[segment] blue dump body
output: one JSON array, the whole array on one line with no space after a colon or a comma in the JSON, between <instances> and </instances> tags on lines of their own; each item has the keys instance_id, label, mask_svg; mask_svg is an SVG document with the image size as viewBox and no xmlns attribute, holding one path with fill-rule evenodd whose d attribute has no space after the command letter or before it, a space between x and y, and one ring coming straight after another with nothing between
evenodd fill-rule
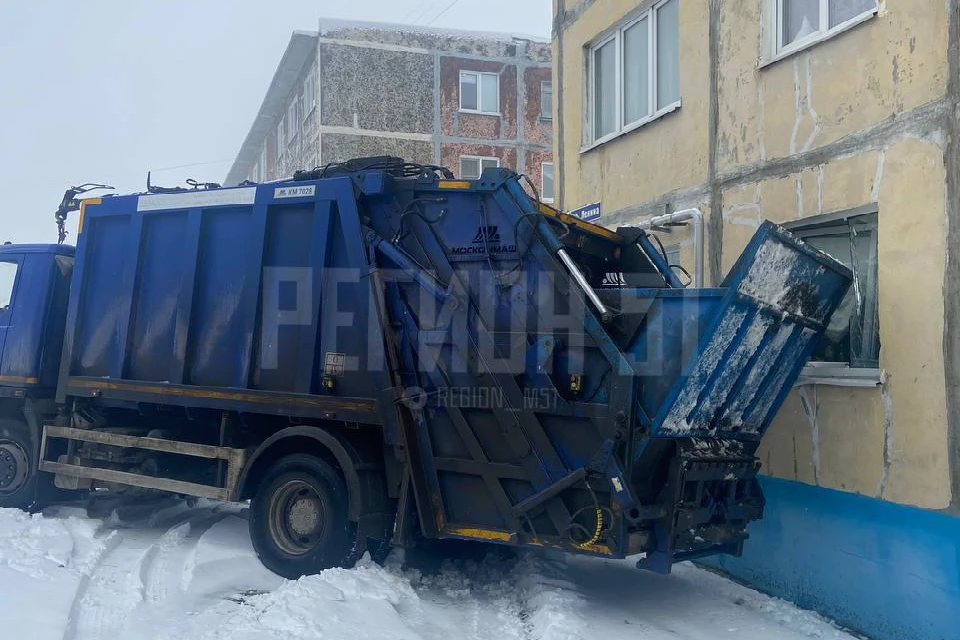
<instances>
[{"instance_id":1,"label":"blue dump body","mask_svg":"<svg viewBox=\"0 0 960 640\"><path fill-rule=\"evenodd\" d=\"M486 170L478 181L451 180L429 171L412 176L386 168L306 173L291 181L224 189L105 197L85 204L66 316L57 398L63 405L108 411L152 407L233 412L264 437L288 425L311 425L375 442L397 512L395 540L414 530L429 538L455 538L559 549L610 557L639 556L639 565L664 572L676 561L719 553L739 554L749 521L763 516L763 496L756 480L758 443L848 288L852 277L843 266L770 223L763 224L720 288L684 289L645 233L636 229L608 230L555 211L528 195L516 174L504 169ZM185 430L177 438L201 443L209 436ZM242 481L225 495L247 498Z\"/></svg>"}]
</instances>

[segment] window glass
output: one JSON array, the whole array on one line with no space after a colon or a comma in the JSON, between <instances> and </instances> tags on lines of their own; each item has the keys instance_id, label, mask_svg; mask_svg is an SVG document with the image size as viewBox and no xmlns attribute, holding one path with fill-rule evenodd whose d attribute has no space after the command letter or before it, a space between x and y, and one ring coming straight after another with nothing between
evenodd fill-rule
<instances>
[{"instance_id":1,"label":"window glass","mask_svg":"<svg viewBox=\"0 0 960 640\"><path fill-rule=\"evenodd\" d=\"M832 28L876 8L876 0L829 0L829 27Z\"/></svg>"},{"instance_id":2,"label":"window glass","mask_svg":"<svg viewBox=\"0 0 960 640\"><path fill-rule=\"evenodd\" d=\"M541 96L540 107L541 105L540 117L544 119L552 119L552 83L548 81L541 82Z\"/></svg>"},{"instance_id":3,"label":"window glass","mask_svg":"<svg viewBox=\"0 0 960 640\"><path fill-rule=\"evenodd\" d=\"M480 86L481 90L481 111L487 113L499 113L499 74L480 74L481 82Z\"/></svg>"},{"instance_id":4,"label":"window glass","mask_svg":"<svg viewBox=\"0 0 960 640\"><path fill-rule=\"evenodd\" d=\"M679 83L679 0L672 0L657 9L657 110L662 109L671 105L680 99Z\"/></svg>"},{"instance_id":5,"label":"window glass","mask_svg":"<svg viewBox=\"0 0 960 640\"><path fill-rule=\"evenodd\" d=\"M594 118L595 122L594 137L598 139L613 132L617 128L616 91L616 42L612 40L594 51L594 70L595 74L594 91Z\"/></svg>"},{"instance_id":6,"label":"window glass","mask_svg":"<svg viewBox=\"0 0 960 640\"><path fill-rule=\"evenodd\" d=\"M11 301L18 268L18 263L14 262L0 262L0 313L7 312Z\"/></svg>"},{"instance_id":7,"label":"window glass","mask_svg":"<svg viewBox=\"0 0 960 640\"><path fill-rule=\"evenodd\" d=\"M486 169L491 168L495 168L499 167L499 159L493 158L485 158L481 160L481 172Z\"/></svg>"},{"instance_id":8,"label":"window glass","mask_svg":"<svg viewBox=\"0 0 960 640\"><path fill-rule=\"evenodd\" d=\"M479 106L478 95L478 78L477 74L469 73L461 73L460 80L460 108L468 110L477 110Z\"/></svg>"},{"instance_id":9,"label":"window glass","mask_svg":"<svg viewBox=\"0 0 960 640\"><path fill-rule=\"evenodd\" d=\"M631 123L649 115L650 111L649 88L649 70L650 66L649 55L649 19L645 18L624 31L623 42L624 90L624 117L625 123Z\"/></svg>"},{"instance_id":10,"label":"window glass","mask_svg":"<svg viewBox=\"0 0 960 640\"><path fill-rule=\"evenodd\" d=\"M782 42L784 46L810 35L819 30L820 20L820 0L782 0L782 13L781 17L782 37Z\"/></svg>"},{"instance_id":11,"label":"window glass","mask_svg":"<svg viewBox=\"0 0 960 640\"><path fill-rule=\"evenodd\" d=\"M552 201L554 198L554 188L553 163L542 163L542 179L541 198L545 201Z\"/></svg>"}]
</instances>

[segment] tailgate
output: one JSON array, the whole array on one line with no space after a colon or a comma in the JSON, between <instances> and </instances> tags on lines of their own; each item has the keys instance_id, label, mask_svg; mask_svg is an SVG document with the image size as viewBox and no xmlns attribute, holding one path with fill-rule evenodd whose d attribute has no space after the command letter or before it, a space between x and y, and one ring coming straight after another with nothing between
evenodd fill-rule
<instances>
[{"instance_id":1,"label":"tailgate","mask_svg":"<svg viewBox=\"0 0 960 640\"><path fill-rule=\"evenodd\" d=\"M689 359L680 377L670 390L653 421L652 435L680 437L723 436L737 438L759 438L772 420L851 284L852 274L844 265L803 243L781 227L766 221L759 229L723 283L727 291L712 322L707 325L697 353Z\"/></svg>"}]
</instances>

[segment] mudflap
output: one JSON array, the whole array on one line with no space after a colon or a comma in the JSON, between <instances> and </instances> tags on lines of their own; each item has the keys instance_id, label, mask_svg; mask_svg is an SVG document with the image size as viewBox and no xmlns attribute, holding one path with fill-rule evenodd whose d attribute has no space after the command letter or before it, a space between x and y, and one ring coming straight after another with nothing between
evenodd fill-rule
<instances>
[{"instance_id":1,"label":"mudflap","mask_svg":"<svg viewBox=\"0 0 960 640\"><path fill-rule=\"evenodd\" d=\"M671 564L718 554L740 555L744 541L749 537L746 530L748 522L762 518L765 501L757 479L761 461L748 452L744 442L734 440L707 440L685 439L677 442L678 454L671 462L668 480L662 491L659 502L666 510L665 516L656 520L653 526L652 546L637 563L637 567L664 574L670 573Z\"/></svg>"}]
</instances>

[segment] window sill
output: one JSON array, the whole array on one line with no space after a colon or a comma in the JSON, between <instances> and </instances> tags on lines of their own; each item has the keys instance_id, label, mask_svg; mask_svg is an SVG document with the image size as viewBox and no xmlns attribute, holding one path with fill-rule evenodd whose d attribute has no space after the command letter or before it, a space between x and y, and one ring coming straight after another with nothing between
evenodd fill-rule
<instances>
[{"instance_id":1,"label":"window sill","mask_svg":"<svg viewBox=\"0 0 960 640\"><path fill-rule=\"evenodd\" d=\"M476 110L471 110L461 108L457 110L461 113L476 115L487 116L502 117L502 114L499 112L487 112Z\"/></svg>"},{"instance_id":2,"label":"window sill","mask_svg":"<svg viewBox=\"0 0 960 640\"><path fill-rule=\"evenodd\" d=\"M828 31L811 35L797 43L793 43L776 54L762 57L757 69L763 69L782 60L809 49L821 43L832 39L854 28L878 15L878 10L874 9L837 26Z\"/></svg>"},{"instance_id":3,"label":"window sill","mask_svg":"<svg viewBox=\"0 0 960 640\"><path fill-rule=\"evenodd\" d=\"M678 101L646 118L637 121L626 126L622 129L607 135L580 148L580 153L583 154L634 131L642 127L657 121L671 113L680 109L682 101Z\"/></svg>"},{"instance_id":4,"label":"window sill","mask_svg":"<svg viewBox=\"0 0 960 640\"><path fill-rule=\"evenodd\" d=\"M883 385L886 376L881 368L864 368L852 367L843 363L815 362L805 366L802 371L794 386L820 385L846 387L854 387L869 388Z\"/></svg>"}]
</instances>

